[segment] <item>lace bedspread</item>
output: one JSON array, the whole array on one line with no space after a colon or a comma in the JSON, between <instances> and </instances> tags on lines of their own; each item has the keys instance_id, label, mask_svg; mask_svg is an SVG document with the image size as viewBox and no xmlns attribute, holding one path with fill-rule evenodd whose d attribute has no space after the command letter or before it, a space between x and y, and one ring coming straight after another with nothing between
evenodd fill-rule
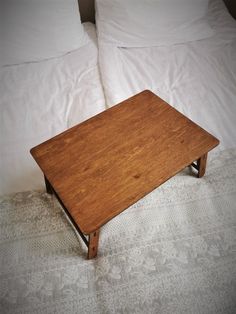
<instances>
[{"instance_id":1,"label":"lace bedspread","mask_svg":"<svg viewBox=\"0 0 236 314\"><path fill-rule=\"evenodd\" d=\"M133 313L235 313L236 305L236 149L210 153L206 175L201 179L191 176L189 168L180 173L111 221L101 229L98 256L95 260L86 260L86 248L69 224L55 198L40 191L30 191L2 197L0 203L0 313L7 313Z\"/></svg>"}]
</instances>

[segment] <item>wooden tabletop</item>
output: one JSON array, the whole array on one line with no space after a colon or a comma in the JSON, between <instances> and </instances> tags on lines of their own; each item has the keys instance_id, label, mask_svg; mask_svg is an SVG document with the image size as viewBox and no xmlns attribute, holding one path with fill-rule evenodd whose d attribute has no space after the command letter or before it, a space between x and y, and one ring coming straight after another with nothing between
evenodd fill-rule
<instances>
[{"instance_id":1,"label":"wooden tabletop","mask_svg":"<svg viewBox=\"0 0 236 314\"><path fill-rule=\"evenodd\" d=\"M160 185L207 152L218 145L219 141L207 132L187 118L150 91L144 91L127 100L62 133L32 149L31 153L69 212L84 234L90 234L131 205Z\"/></svg>"}]
</instances>

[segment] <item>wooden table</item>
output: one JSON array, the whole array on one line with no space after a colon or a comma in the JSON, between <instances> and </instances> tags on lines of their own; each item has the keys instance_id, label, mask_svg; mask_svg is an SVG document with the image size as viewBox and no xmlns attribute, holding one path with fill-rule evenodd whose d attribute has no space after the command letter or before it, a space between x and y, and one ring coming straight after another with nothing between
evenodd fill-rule
<instances>
[{"instance_id":1,"label":"wooden table","mask_svg":"<svg viewBox=\"0 0 236 314\"><path fill-rule=\"evenodd\" d=\"M198 177L202 177L205 173L207 153L219 144L218 140L150 91L146 90L70 129L31 149L31 153L43 172L45 177L47 193L54 193L74 224L88 248L88 259L97 256L99 230L103 225L180 171L187 166L192 165L198 170ZM88 234L88 239L84 236Z\"/></svg>"}]
</instances>

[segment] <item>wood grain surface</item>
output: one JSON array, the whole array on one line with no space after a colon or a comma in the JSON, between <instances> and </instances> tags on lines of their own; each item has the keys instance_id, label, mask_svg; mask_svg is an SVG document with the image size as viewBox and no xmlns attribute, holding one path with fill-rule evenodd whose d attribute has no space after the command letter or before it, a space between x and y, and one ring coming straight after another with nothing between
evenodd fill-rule
<instances>
[{"instance_id":1,"label":"wood grain surface","mask_svg":"<svg viewBox=\"0 0 236 314\"><path fill-rule=\"evenodd\" d=\"M84 234L90 234L98 229L104 224L187 166L205 154L219 144L218 140L151 92L146 90L80 124L33 148L31 153L54 189L61 199L75 221Z\"/></svg>"}]
</instances>

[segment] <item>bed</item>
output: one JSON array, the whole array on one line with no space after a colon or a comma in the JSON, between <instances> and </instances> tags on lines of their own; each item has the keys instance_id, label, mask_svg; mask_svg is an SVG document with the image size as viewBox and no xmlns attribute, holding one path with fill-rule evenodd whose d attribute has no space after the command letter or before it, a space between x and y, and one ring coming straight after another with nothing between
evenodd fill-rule
<instances>
[{"instance_id":1,"label":"bed","mask_svg":"<svg viewBox=\"0 0 236 314\"><path fill-rule=\"evenodd\" d=\"M3 165L1 169L1 187L3 195L0 201L0 312L5 313L205 313L234 313L236 306L236 208L236 109L235 105L236 89L236 26L221 0L210 0L207 16L210 24L209 36L199 40L158 47L126 47L104 39L104 12L111 16L109 1L105 0L106 13L102 5L104 0L96 0L96 27L98 35L99 69L97 65L97 48L93 41L72 53L42 62L4 68L1 77L1 94L8 96L2 98L1 144ZM191 169L186 169L132 206L101 229L98 258L94 260L86 260L86 249L75 233L55 198L48 195L44 192L41 174L26 151L39 142L135 94L144 89L150 89L221 140L220 147L210 154L205 177L199 180L192 175ZM39 80L45 82L46 94L42 96L38 87ZM21 101L22 93L26 84L33 87ZM94 26L88 23L85 28L94 39ZM119 0L121 4L130 3L134 7L132 0ZM45 112L44 102L51 103ZM16 102L21 105L21 109L16 110ZM116 34L108 33L114 41ZM28 99L33 99L29 107ZM32 68L36 78L32 77ZM18 82L19 77L25 81ZM6 84L9 79L12 85Z\"/></svg>"}]
</instances>

